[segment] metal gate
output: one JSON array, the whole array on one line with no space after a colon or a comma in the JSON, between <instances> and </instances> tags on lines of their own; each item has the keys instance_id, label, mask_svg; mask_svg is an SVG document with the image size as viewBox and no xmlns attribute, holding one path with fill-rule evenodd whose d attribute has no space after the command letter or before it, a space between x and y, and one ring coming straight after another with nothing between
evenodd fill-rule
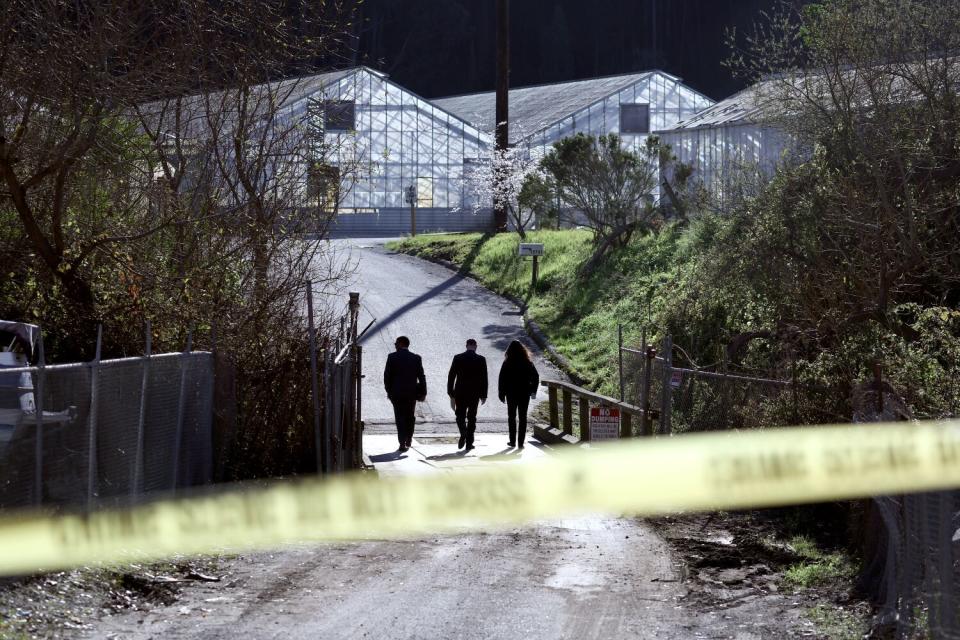
<instances>
[{"instance_id":1,"label":"metal gate","mask_svg":"<svg viewBox=\"0 0 960 640\"><path fill-rule=\"evenodd\" d=\"M361 331L357 331L360 305L359 293L349 293L348 311L339 319L340 331L325 338L322 348L318 349L313 306L312 289L308 287L308 303L312 390L314 405L314 428L317 456L317 468L320 473L336 473L363 468L362 439L363 426L362 413L362 348L358 341L376 320L372 321Z\"/></svg>"}]
</instances>

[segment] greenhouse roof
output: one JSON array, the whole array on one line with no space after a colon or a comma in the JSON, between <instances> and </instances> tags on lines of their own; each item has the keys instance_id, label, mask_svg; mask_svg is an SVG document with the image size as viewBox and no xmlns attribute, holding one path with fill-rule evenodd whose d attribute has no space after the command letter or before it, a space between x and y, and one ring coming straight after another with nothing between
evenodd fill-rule
<instances>
[{"instance_id":1,"label":"greenhouse roof","mask_svg":"<svg viewBox=\"0 0 960 640\"><path fill-rule=\"evenodd\" d=\"M679 83L679 78L660 71L648 71L639 73L511 89L509 93L510 137L511 142L517 141L589 106L621 90L658 73ZM495 113L496 93L492 91L431 100L434 104L485 131L493 132L495 125Z\"/></svg>"},{"instance_id":2,"label":"greenhouse roof","mask_svg":"<svg viewBox=\"0 0 960 640\"><path fill-rule=\"evenodd\" d=\"M702 128L741 124L752 121L759 112L758 98L756 87L749 87L726 99L722 100L690 117L677 123L664 131L673 132Z\"/></svg>"}]
</instances>

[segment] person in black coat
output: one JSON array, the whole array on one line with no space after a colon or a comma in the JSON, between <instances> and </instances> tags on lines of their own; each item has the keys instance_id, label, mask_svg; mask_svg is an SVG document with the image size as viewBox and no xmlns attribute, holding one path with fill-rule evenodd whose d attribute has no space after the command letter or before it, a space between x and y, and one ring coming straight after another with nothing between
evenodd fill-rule
<instances>
[{"instance_id":1,"label":"person in black coat","mask_svg":"<svg viewBox=\"0 0 960 640\"><path fill-rule=\"evenodd\" d=\"M466 340L466 351L454 356L448 375L447 394L454 399L457 425L460 433L458 448L464 448L468 451L474 448L474 435L476 427L476 417L479 404L486 402L488 389L486 358L476 353L477 343L473 338Z\"/></svg>"},{"instance_id":2,"label":"person in black coat","mask_svg":"<svg viewBox=\"0 0 960 640\"><path fill-rule=\"evenodd\" d=\"M539 376L528 351L519 340L513 340L507 348L504 362L499 373L498 396L501 402L506 402L508 410L509 446L523 448L526 429L527 412L530 399L534 396L539 384Z\"/></svg>"},{"instance_id":3,"label":"person in black coat","mask_svg":"<svg viewBox=\"0 0 960 640\"><path fill-rule=\"evenodd\" d=\"M388 397L393 404L399 443L399 452L405 452L410 448L414 431L416 402L425 400L427 393L426 381L421 357L409 351L410 340L406 337L401 336L396 339L395 345L396 351L388 355L384 375L384 386Z\"/></svg>"}]
</instances>

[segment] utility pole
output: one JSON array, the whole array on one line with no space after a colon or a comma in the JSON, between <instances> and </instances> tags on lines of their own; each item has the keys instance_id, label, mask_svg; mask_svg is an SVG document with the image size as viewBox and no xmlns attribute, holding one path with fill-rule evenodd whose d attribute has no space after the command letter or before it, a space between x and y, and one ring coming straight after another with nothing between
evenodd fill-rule
<instances>
[{"instance_id":1,"label":"utility pole","mask_svg":"<svg viewBox=\"0 0 960 640\"><path fill-rule=\"evenodd\" d=\"M497 27L496 32L497 45L496 78L496 109L495 152L499 158L503 158L509 146L509 110L508 106L509 76L509 0L496 0ZM497 163L497 169L493 175L494 213L495 231L505 231L507 227L507 204L502 186L505 179L503 163Z\"/></svg>"}]
</instances>

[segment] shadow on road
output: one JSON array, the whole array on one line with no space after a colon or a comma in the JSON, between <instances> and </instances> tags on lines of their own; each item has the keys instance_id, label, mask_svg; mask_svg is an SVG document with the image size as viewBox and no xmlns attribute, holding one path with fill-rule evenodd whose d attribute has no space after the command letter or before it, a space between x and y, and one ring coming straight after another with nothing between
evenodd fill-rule
<instances>
[{"instance_id":1,"label":"shadow on road","mask_svg":"<svg viewBox=\"0 0 960 640\"><path fill-rule=\"evenodd\" d=\"M378 322L374 331L367 334L360 340L361 345L374 335L382 333L386 328L408 312L420 305L436 297L457 284L463 280L469 272L472 265L485 243L492 237L491 232L483 235L468 255L459 269L456 275L452 276L411 301L403 305Z\"/></svg>"},{"instance_id":2,"label":"shadow on road","mask_svg":"<svg viewBox=\"0 0 960 640\"><path fill-rule=\"evenodd\" d=\"M407 456L397 451L387 453L383 454L371 455L370 458L371 462L376 463L394 461L405 459Z\"/></svg>"},{"instance_id":3,"label":"shadow on road","mask_svg":"<svg viewBox=\"0 0 960 640\"><path fill-rule=\"evenodd\" d=\"M538 349L532 342L522 328L517 325L498 325L493 324L484 326L482 330L484 338L490 341L495 348L505 351L509 344L515 339L520 340L532 353L537 353Z\"/></svg>"},{"instance_id":4,"label":"shadow on road","mask_svg":"<svg viewBox=\"0 0 960 640\"><path fill-rule=\"evenodd\" d=\"M509 447L497 453L479 457L479 459L487 461L508 460L517 457L520 451Z\"/></svg>"},{"instance_id":5,"label":"shadow on road","mask_svg":"<svg viewBox=\"0 0 960 640\"><path fill-rule=\"evenodd\" d=\"M439 461L455 459L463 458L468 454L465 450L463 451L458 451L454 453L436 455L430 456L426 456L427 460L435 461Z\"/></svg>"}]
</instances>

